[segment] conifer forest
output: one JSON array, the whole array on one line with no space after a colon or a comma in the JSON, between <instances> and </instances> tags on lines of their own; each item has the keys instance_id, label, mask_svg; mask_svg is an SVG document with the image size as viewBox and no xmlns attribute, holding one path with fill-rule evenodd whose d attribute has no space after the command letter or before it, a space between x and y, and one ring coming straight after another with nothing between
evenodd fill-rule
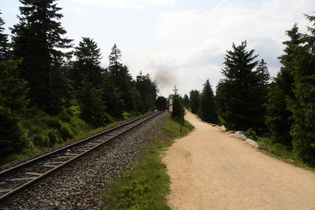
<instances>
[{"instance_id":1,"label":"conifer forest","mask_svg":"<svg viewBox=\"0 0 315 210\"><path fill-rule=\"evenodd\" d=\"M149 75L140 73L133 79L127 66L122 63L122 52L114 42L110 55L102 55L96 41L90 37L83 37L77 46L73 46L73 41L66 36L66 29L61 25L62 10L54 0L20 0L21 5L17 23L10 28L12 38L9 41L9 34L4 33L5 20L0 16L0 142L1 165L26 155L33 154L40 151L66 142L92 130L129 117L155 110L155 102L158 91L157 85ZM283 146L292 151L301 160L312 167L315 163L315 16L305 15L310 25L306 34L300 33L297 23L285 32L288 39L282 43L285 47L283 53L279 58L281 66L275 79L270 77L267 66L268 62L258 56L254 49L248 49L246 39L239 45L233 43L231 49L227 49L222 68L222 77L214 92L208 79L204 82L202 91L194 90L182 97L175 94L175 102L181 110L184 105L204 121L225 126L229 130L239 130L268 138L272 144ZM108 56L109 64L106 68L101 66L102 56ZM174 107L175 115L178 107ZM184 112L180 110L178 115Z\"/></svg>"}]
</instances>

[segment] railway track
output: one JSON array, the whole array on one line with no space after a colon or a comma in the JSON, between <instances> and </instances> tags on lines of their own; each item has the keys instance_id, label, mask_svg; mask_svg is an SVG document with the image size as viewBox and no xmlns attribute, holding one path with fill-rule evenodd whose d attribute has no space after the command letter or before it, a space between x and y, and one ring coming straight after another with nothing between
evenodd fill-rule
<instances>
[{"instance_id":1,"label":"railway track","mask_svg":"<svg viewBox=\"0 0 315 210\"><path fill-rule=\"evenodd\" d=\"M155 112L146 115L134 120L86 138L57 150L21 164L0 172L0 203L2 203L26 189L34 185L41 180L42 180L57 172L71 163L78 160L84 156L88 155L91 152L103 146L111 140L125 133L135 127L143 123L159 114L159 112Z\"/></svg>"}]
</instances>

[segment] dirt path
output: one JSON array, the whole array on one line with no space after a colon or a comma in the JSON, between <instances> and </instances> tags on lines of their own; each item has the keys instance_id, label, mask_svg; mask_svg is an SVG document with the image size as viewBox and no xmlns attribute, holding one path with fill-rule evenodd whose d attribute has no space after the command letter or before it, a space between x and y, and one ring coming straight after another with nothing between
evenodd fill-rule
<instances>
[{"instance_id":1,"label":"dirt path","mask_svg":"<svg viewBox=\"0 0 315 210\"><path fill-rule=\"evenodd\" d=\"M310 209L315 209L315 174L311 172L290 165L280 161L262 153L251 147L242 140L230 137L217 128L211 126L198 120L193 114L187 113L185 118L197 128L188 136L178 140L171 146L164 156L163 161L167 166L168 172L171 178L171 192L168 198L169 205L174 209L186 210L227 209Z\"/></svg>"}]
</instances>

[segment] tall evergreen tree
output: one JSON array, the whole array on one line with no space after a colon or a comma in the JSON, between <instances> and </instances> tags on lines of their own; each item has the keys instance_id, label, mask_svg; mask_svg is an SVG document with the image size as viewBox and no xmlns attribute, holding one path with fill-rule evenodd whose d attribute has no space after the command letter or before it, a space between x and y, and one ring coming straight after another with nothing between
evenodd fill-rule
<instances>
[{"instance_id":1,"label":"tall evergreen tree","mask_svg":"<svg viewBox=\"0 0 315 210\"><path fill-rule=\"evenodd\" d=\"M61 37L66 34L66 32L59 21L64 15L57 13L62 9L54 3L57 0L19 0L24 5L20 7L21 16L18 17L20 22L13 27L12 32L14 34L13 41L13 53L16 58L23 58L23 62L20 66L21 72L21 77L27 81L30 88L29 94L31 101L31 105L35 105L50 113L58 113L69 104L67 98L69 95L69 83L63 76L62 68L63 60L68 55L62 50L71 47L71 40ZM57 82L63 83L62 87L67 87L62 91L56 89L55 84ZM55 93L56 90L60 93Z\"/></svg>"},{"instance_id":2,"label":"tall evergreen tree","mask_svg":"<svg viewBox=\"0 0 315 210\"><path fill-rule=\"evenodd\" d=\"M106 111L106 107L105 103L102 99L102 90L95 87L91 82L86 79L82 79L80 87L78 93L78 99L80 103L81 107L81 113L80 115L82 119L92 124L93 126L98 127L102 126L109 122L109 120Z\"/></svg>"},{"instance_id":3,"label":"tall evergreen tree","mask_svg":"<svg viewBox=\"0 0 315 210\"><path fill-rule=\"evenodd\" d=\"M112 47L112 51L109 56L109 65L108 70L112 75L112 77L116 86L123 95L122 97L124 101L126 110L129 111L140 111L136 109L141 109L138 105L138 101L142 99L139 92L137 91L135 82L129 72L129 71L128 67L122 64L121 61L121 52L119 48L117 48L116 44Z\"/></svg>"},{"instance_id":4,"label":"tall evergreen tree","mask_svg":"<svg viewBox=\"0 0 315 210\"><path fill-rule=\"evenodd\" d=\"M303 41L305 41L302 45L297 48L297 54L294 59L295 60L294 83L294 98L290 98L288 108L293 114L294 123L291 128L291 134L293 137L292 143L297 154L302 160L311 165L315 165L315 126L314 128L315 120L315 51L314 47L315 33L315 28L309 27L310 34L303 37ZM313 27L315 26L315 16L306 15L307 19L312 23Z\"/></svg>"},{"instance_id":5,"label":"tall evergreen tree","mask_svg":"<svg viewBox=\"0 0 315 210\"><path fill-rule=\"evenodd\" d=\"M225 67L222 72L226 79L220 81L218 85L217 91L219 107L221 107L219 112L222 123L229 129L245 130L252 128L257 131L261 130L263 126L259 117L264 115L263 110L263 102L256 103L255 100L257 100L256 95L263 95L260 91L264 90L260 87L264 83L263 78L267 77L260 74L264 74L261 69L255 69L259 62L255 59L259 56L254 54L254 50L246 51L247 44L246 41L241 43L241 45L237 46L233 43L233 51L227 51L224 63Z\"/></svg>"},{"instance_id":6,"label":"tall evergreen tree","mask_svg":"<svg viewBox=\"0 0 315 210\"><path fill-rule=\"evenodd\" d=\"M185 107L189 108L190 106L190 100L188 95L186 93L183 98L183 103Z\"/></svg>"},{"instance_id":7,"label":"tall evergreen tree","mask_svg":"<svg viewBox=\"0 0 315 210\"><path fill-rule=\"evenodd\" d=\"M0 123L0 164L2 164L5 157L13 153L21 152L24 149L29 148L29 140L27 137L27 133L23 131L20 125L20 118L18 117L26 108L28 104L28 100L26 98L27 93L26 82L20 79L16 78L17 72L17 66L21 61L0 61Z\"/></svg>"},{"instance_id":8,"label":"tall evergreen tree","mask_svg":"<svg viewBox=\"0 0 315 210\"><path fill-rule=\"evenodd\" d=\"M75 55L76 56L76 60L74 63L74 67L72 75L72 77L76 84L77 87L83 79L83 78L87 78L88 81L95 85L100 85L101 81L101 75L103 70L102 69L100 65L101 61L101 54L96 42L93 39L85 37L82 37L82 41L80 42L78 47L75 48L74 56Z\"/></svg>"},{"instance_id":9,"label":"tall evergreen tree","mask_svg":"<svg viewBox=\"0 0 315 210\"><path fill-rule=\"evenodd\" d=\"M279 57L279 59L282 65L280 71L272 84L269 89L268 98L268 103L266 104L267 110L267 114L266 123L272 135L272 141L275 143L279 143L290 146L292 145L292 137L290 134L290 130L293 124L292 112L288 108L288 99L296 98L293 91L294 85L294 74L296 67L295 57L297 56L298 50L297 52L298 47L302 42L302 35L298 31L298 27L296 23L291 30L286 31L286 33L289 37L291 39L282 43L287 46L284 50L285 54Z\"/></svg>"},{"instance_id":10,"label":"tall evergreen tree","mask_svg":"<svg viewBox=\"0 0 315 210\"><path fill-rule=\"evenodd\" d=\"M204 86L203 90L201 94L201 99L199 115L201 119L202 120L206 122L213 123L213 124L217 123L218 118L217 114L216 103L215 105L214 95L208 79L204 85Z\"/></svg>"},{"instance_id":11,"label":"tall evergreen tree","mask_svg":"<svg viewBox=\"0 0 315 210\"><path fill-rule=\"evenodd\" d=\"M102 76L102 82L101 86L102 90L102 99L104 102L107 108L106 110L108 114L117 118L121 118L122 114L125 109L125 104L123 98L123 94L119 89L114 83L113 76L110 72L105 72Z\"/></svg>"},{"instance_id":12,"label":"tall evergreen tree","mask_svg":"<svg viewBox=\"0 0 315 210\"><path fill-rule=\"evenodd\" d=\"M191 90L190 93L190 104L192 113L197 114L199 113L200 107L200 92L197 90Z\"/></svg>"},{"instance_id":13,"label":"tall evergreen tree","mask_svg":"<svg viewBox=\"0 0 315 210\"><path fill-rule=\"evenodd\" d=\"M141 112L146 112L150 110L154 110L155 108L155 102L157 94L157 89L156 85L151 79L149 74L145 75L142 74L142 72L140 72L136 79L136 86L137 90L140 94L141 98L141 101L138 101L138 104L142 106L140 108L139 106Z\"/></svg>"},{"instance_id":14,"label":"tall evergreen tree","mask_svg":"<svg viewBox=\"0 0 315 210\"><path fill-rule=\"evenodd\" d=\"M5 61L10 59L10 45L8 39L8 35L6 34L4 34L4 30L3 26L5 23L2 18L1 16L0 18L0 61ZM0 15L2 14L0 10Z\"/></svg>"}]
</instances>

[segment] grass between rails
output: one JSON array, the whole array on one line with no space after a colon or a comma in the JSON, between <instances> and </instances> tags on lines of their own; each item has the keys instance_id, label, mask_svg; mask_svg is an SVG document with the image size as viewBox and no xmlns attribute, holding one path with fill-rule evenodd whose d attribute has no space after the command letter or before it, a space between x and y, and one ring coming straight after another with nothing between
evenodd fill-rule
<instances>
[{"instance_id":1,"label":"grass between rails","mask_svg":"<svg viewBox=\"0 0 315 210\"><path fill-rule=\"evenodd\" d=\"M138 163L133 166L133 169L124 173L123 177L117 180L105 190L104 197L106 205L105 209L130 209L135 210L156 209L154 210L170 209L166 202L166 196L169 190L170 179L166 172L166 166L162 163L161 154L168 147L172 144L174 139L187 135L194 127L186 121L181 134L179 129L180 125L167 116L159 127L160 132L150 137L152 145L145 150L143 156Z\"/></svg>"}]
</instances>

